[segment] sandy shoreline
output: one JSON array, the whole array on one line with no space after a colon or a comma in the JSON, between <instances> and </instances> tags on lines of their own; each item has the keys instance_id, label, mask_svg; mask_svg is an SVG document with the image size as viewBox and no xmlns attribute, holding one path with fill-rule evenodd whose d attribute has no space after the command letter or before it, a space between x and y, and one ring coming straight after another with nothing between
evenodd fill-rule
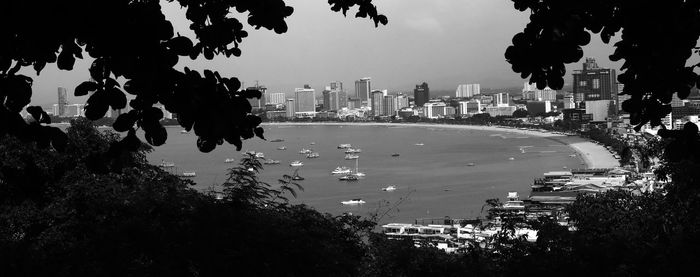
<instances>
[{"instance_id":1,"label":"sandy shoreline","mask_svg":"<svg viewBox=\"0 0 700 277\"><path fill-rule=\"evenodd\" d=\"M302 126L317 125L344 126L348 125L367 126L398 126L453 129L466 130L477 130L497 132L508 132L530 136L542 137L568 145L576 151L582 159L588 168L607 168L618 167L619 163L608 150L601 145L596 144L583 138L575 136L566 136L552 133L527 130L514 129L494 126L458 125L436 124L408 123L382 123L374 122L366 123L344 122L313 122L309 123L301 122L281 122L277 123L263 123L263 125L270 126L287 126L291 125Z\"/></svg>"}]
</instances>

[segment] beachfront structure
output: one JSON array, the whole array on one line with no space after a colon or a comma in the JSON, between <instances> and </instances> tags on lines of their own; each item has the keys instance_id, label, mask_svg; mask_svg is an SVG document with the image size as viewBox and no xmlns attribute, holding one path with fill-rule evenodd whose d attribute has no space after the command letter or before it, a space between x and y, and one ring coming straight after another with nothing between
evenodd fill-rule
<instances>
[{"instance_id":1,"label":"beachfront structure","mask_svg":"<svg viewBox=\"0 0 700 277\"><path fill-rule=\"evenodd\" d=\"M315 112L315 90L308 88L295 88L295 114L302 113L311 113Z\"/></svg>"},{"instance_id":2,"label":"beachfront structure","mask_svg":"<svg viewBox=\"0 0 700 277\"><path fill-rule=\"evenodd\" d=\"M594 58L586 58L586 60L582 66L582 70L574 70L573 77L573 91L576 102L602 100L611 100L617 103L618 101L618 90L616 72L614 69L599 68Z\"/></svg>"},{"instance_id":3,"label":"beachfront structure","mask_svg":"<svg viewBox=\"0 0 700 277\"><path fill-rule=\"evenodd\" d=\"M415 106L420 107L421 107L430 100L430 96L428 84L425 82L421 83L423 84L416 85L415 89L414 90L414 98Z\"/></svg>"},{"instance_id":4,"label":"beachfront structure","mask_svg":"<svg viewBox=\"0 0 700 277\"><path fill-rule=\"evenodd\" d=\"M508 93L498 93L493 95L494 99L493 101L493 105L498 106L509 106L510 96Z\"/></svg>"},{"instance_id":5,"label":"beachfront structure","mask_svg":"<svg viewBox=\"0 0 700 277\"><path fill-rule=\"evenodd\" d=\"M546 101L550 101L552 102L556 101L556 95L557 91L547 87L541 90L537 88L536 84L530 84L529 82L525 82L522 92L522 100Z\"/></svg>"},{"instance_id":6,"label":"beachfront structure","mask_svg":"<svg viewBox=\"0 0 700 277\"><path fill-rule=\"evenodd\" d=\"M456 97L459 98L467 98L475 96L480 94L480 84L459 84L456 90Z\"/></svg>"},{"instance_id":7,"label":"beachfront structure","mask_svg":"<svg viewBox=\"0 0 700 277\"><path fill-rule=\"evenodd\" d=\"M369 77L365 77L355 81L355 93L352 98L360 99L362 101L368 101L370 97L371 87L371 78Z\"/></svg>"},{"instance_id":8,"label":"beachfront structure","mask_svg":"<svg viewBox=\"0 0 700 277\"><path fill-rule=\"evenodd\" d=\"M408 96L402 93L401 93L396 96L396 110L399 110L404 108L409 107L409 100Z\"/></svg>"},{"instance_id":9,"label":"beachfront structure","mask_svg":"<svg viewBox=\"0 0 700 277\"><path fill-rule=\"evenodd\" d=\"M489 115L493 117L498 116L512 116L513 112L515 112L516 108L515 106L489 106L484 108L484 112L489 114Z\"/></svg>"},{"instance_id":10,"label":"beachfront structure","mask_svg":"<svg viewBox=\"0 0 700 277\"><path fill-rule=\"evenodd\" d=\"M441 102L431 102L423 105L423 113L426 118L432 119L443 118L447 114L446 109L446 107L445 103Z\"/></svg>"},{"instance_id":11,"label":"beachfront structure","mask_svg":"<svg viewBox=\"0 0 700 277\"><path fill-rule=\"evenodd\" d=\"M371 97L370 105L371 109L372 110L374 115L377 116L383 115L383 103L384 94L382 91L376 90L372 92Z\"/></svg>"},{"instance_id":12,"label":"beachfront structure","mask_svg":"<svg viewBox=\"0 0 700 277\"><path fill-rule=\"evenodd\" d=\"M286 110L286 114L287 118L294 118L296 115L296 108L295 99L291 98L290 98L285 101Z\"/></svg>"},{"instance_id":13,"label":"beachfront structure","mask_svg":"<svg viewBox=\"0 0 700 277\"><path fill-rule=\"evenodd\" d=\"M382 115L385 116L391 116L395 115L397 110L396 106L397 106L396 96L392 95L386 95L383 97L382 108Z\"/></svg>"},{"instance_id":14,"label":"beachfront structure","mask_svg":"<svg viewBox=\"0 0 700 277\"><path fill-rule=\"evenodd\" d=\"M459 114L464 115L471 115L481 113L482 109L482 106L480 100L476 99L471 100L459 102Z\"/></svg>"}]
</instances>

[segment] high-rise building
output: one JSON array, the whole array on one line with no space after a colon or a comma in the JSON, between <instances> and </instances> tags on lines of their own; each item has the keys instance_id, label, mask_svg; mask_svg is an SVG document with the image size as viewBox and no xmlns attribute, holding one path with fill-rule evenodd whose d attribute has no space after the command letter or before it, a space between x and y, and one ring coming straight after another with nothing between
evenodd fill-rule
<instances>
[{"instance_id":1,"label":"high-rise building","mask_svg":"<svg viewBox=\"0 0 700 277\"><path fill-rule=\"evenodd\" d=\"M590 101L585 101L585 110L586 114L592 114L592 121L604 121L612 115L614 114L615 108L615 103L611 100L594 100Z\"/></svg>"},{"instance_id":2,"label":"high-rise building","mask_svg":"<svg viewBox=\"0 0 700 277\"><path fill-rule=\"evenodd\" d=\"M398 110L402 109L406 107L409 107L409 100L408 96L402 93L400 94L398 94L396 98L396 104L397 102L396 109Z\"/></svg>"},{"instance_id":3,"label":"high-rise building","mask_svg":"<svg viewBox=\"0 0 700 277\"><path fill-rule=\"evenodd\" d=\"M618 113L627 113L622 108L622 103L626 100L631 98L631 95L621 95L618 93L622 93L624 89L624 84L620 83L617 83L618 95L617 103L617 107Z\"/></svg>"},{"instance_id":4,"label":"high-rise building","mask_svg":"<svg viewBox=\"0 0 700 277\"><path fill-rule=\"evenodd\" d=\"M372 95L371 102L371 108L375 116L383 115L383 110L382 101L384 97L384 93L381 91L376 90L372 92L371 97Z\"/></svg>"},{"instance_id":5,"label":"high-rise building","mask_svg":"<svg viewBox=\"0 0 700 277\"><path fill-rule=\"evenodd\" d=\"M396 109L397 105L396 97L393 95L386 95L383 97L382 108L382 115L387 116L392 116L396 114L397 108Z\"/></svg>"},{"instance_id":6,"label":"high-rise building","mask_svg":"<svg viewBox=\"0 0 700 277\"><path fill-rule=\"evenodd\" d=\"M522 94L523 100L545 101L549 101L553 102L556 101L556 97L557 91L550 88L546 87L542 90L537 89L536 84L530 84L529 82L525 82L523 87Z\"/></svg>"},{"instance_id":7,"label":"high-rise building","mask_svg":"<svg viewBox=\"0 0 700 277\"><path fill-rule=\"evenodd\" d=\"M415 106L421 107L422 106L429 101L430 98L429 93L429 88L427 83L423 82L422 84L416 85L416 87L414 90L414 96Z\"/></svg>"},{"instance_id":8,"label":"high-rise building","mask_svg":"<svg viewBox=\"0 0 700 277\"><path fill-rule=\"evenodd\" d=\"M285 103L286 109L286 116L289 118L294 118L296 115L296 109L295 100L291 98L288 99L287 98Z\"/></svg>"},{"instance_id":9,"label":"high-rise building","mask_svg":"<svg viewBox=\"0 0 700 277\"><path fill-rule=\"evenodd\" d=\"M298 113L315 113L315 90L308 88L295 88L295 107L296 105L295 112Z\"/></svg>"},{"instance_id":10,"label":"high-rise building","mask_svg":"<svg viewBox=\"0 0 700 277\"><path fill-rule=\"evenodd\" d=\"M371 87L371 80L370 76L365 78L361 78L360 80L355 81L355 94L352 98L360 99L360 100L364 101L368 101L370 97Z\"/></svg>"},{"instance_id":11,"label":"high-rise building","mask_svg":"<svg viewBox=\"0 0 700 277\"><path fill-rule=\"evenodd\" d=\"M345 101L348 101L345 98L345 93L341 91L333 90L324 90L323 93L324 110L331 111L336 111L342 109L345 105Z\"/></svg>"},{"instance_id":12,"label":"high-rise building","mask_svg":"<svg viewBox=\"0 0 700 277\"><path fill-rule=\"evenodd\" d=\"M589 101L600 100L613 100L616 104L618 101L618 89L616 81L616 73L614 69L599 68L593 58L586 58L586 62L583 63L582 70L574 70L573 77L573 92L575 96L575 100Z\"/></svg>"},{"instance_id":13,"label":"high-rise building","mask_svg":"<svg viewBox=\"0 0 700 277\"><path fill-rule=\"evenodd\" d=\"M284 104L285 100L285 93L266 93L265 97L266 103L267 104Z\"/></svg>"},{"instance_id":14,"label":"high-rise building","mask_svg":"<svg viewBox=\"0 0 700 277\"><path fill-rule=\"evenodd\" d=\"M342 82L338 81L334 81L330 83L330 90L343 91L343 87Z\"/></svg>"},{"instance_id":15,"label":"high-rise building","mask_svg":"<svg viewBox=\"0 0 700 277\"><path fill-rule=\"evenodd\" d=\"M566 94L563 99L564 109L572 109L576 108L576 105L574 99L574 95L572 94Z\"/></svg>"},{"instance_id":16,"label":"high-rise building","mask_svg":"<svg viewBox=\"0 0 700 277\"><path fill-rule=\"evenodd\" d=\"M57 104L58 109L57 110L58 114L54 114L57 116L66 116L66 105L68 105L66 89L62 87L58 87L58 106Z\"/></svg>"},{"instance_id":17,"label":"high-rise building","mask_svg":"<svg viewBox=\"0 0 700 277\"><path fill-rule=\"evenodd\" d=\"M458 85L458 87L456 91L456 97L459 98L466 98L475 96L480 94L480 84L460 84L462 85Z\"/></svg>"},{"instance_id":18,"label":"high-rise building","mask_svg":"<svg viewBox=\"0 0 700 277\"><path fill-rule=\"evenodd\" d=\"M481 113L482 107L481 102L477 99L471 99L473 100L459 102L459 114L464 115L471 115Z\"/></svg>"}]
</instances>

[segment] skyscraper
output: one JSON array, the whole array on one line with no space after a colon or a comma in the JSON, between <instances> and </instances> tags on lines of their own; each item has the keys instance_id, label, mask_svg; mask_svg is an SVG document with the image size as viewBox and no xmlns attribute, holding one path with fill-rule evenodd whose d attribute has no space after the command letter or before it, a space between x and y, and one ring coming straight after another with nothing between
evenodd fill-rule
<instances>
[{"instance_id":1,"label":"skyscraper","mask_svg":"<svg viewBox=\"0 0 700 277\"><path fill-rule=\"evenodd\" d=\"M396 114L397 108L396 109L397 104L396 97L393 95L386 95L383 97L382 108L382 115L387 116L392 116Z\"/></svg>"},{"instance_id":2,"label":"skyscraper","mask_svg":"<svg viewBox=\"0 0 700 277\"><path fill-rule=\"evenodd\" d=\"M423 82L422 84L416 85L416 87L414 90L414 97L415 105L420 107L422 106L429 101L430 98L429 93L429 88L427 83Z\"/></svg>"},{"instance_id":3,"label":"skyscraper","mask_svg":"<svg viewBox=\"0 0 700 277\"><path fill-rule=\"evenodd\" d=\"M599 68L594 58L586 58L586 62L582 66L582 70L574 70L573 77L573 91L576 101L614 100L616 104L618 101L617 92L616 73L614 69Z\"/></svg>"},{"instance_id":4,"label":"skyscraper","mask_svg":"<svg viewBox=\"0 0 700 277\"><path fill-rule=\"evenodd\" d=\"M295 112L298 113L311 113L315 112L315 90L308 88L295 88L295 103L296 107Z\"/></svg>"},{"instance_id":5,"label":"skyscraper","mask_svg":"<svg viewBox=\"0 0 700 277\"><path fill-rule=\"evenodd\" d=\"M266 104L284 104L285 100L285 93L266 93L265 100L266 98Z\"/></svg>"},{"instance_id":6,"label":"skyscraper","mask_svg":"<svg viewBox=\"0 0 700 277\"><path fill-rule=\"evenodd\" d=\"M370 96L371 88L371 80L370 76L365 78L361 78L360 80L355 81L355 95L351 98L356 98L361 100L364 101L368 101Z\"/></svg>"},{"instance_id":7,"label":"skyscraper","mask_svg":"<svg viewBox=\"0 0 700 277\"><path fill-rule=\"evenodd\" d=\"M508 93L496 93L498 94L494 94L494 100L493 104L496 106L508 106L510 99L510 98Z\"/></svg>"},{"instance_id":8,"label":"skyscraper","mask_svg":"<svg viewBox=\"0 0 700 277\"><path fill-rule=\"evenodd\" d=\"M294 118L296 115L296 109L295 100L291 98L288 99L287 98L285 103L286 109L286 114L287 118Z\"/></svg>"},{"instance_id":9,"label":"skyscraper","mask_svg":"<svg viewBox=\"0 0 700 277\"><path fill-rule=\"evenodd\" d=\"M372 111L375 116L379 116L384 114L383 112L383 108L382 104L384 96L384 92L376 90L372 92L371 107Z\"/></svg>"},{"instance_id":10,"label":"skyscraper","mask_svg":"<svg viewBox=\"0 0 700 277\"><path fill-rule=\"evenodd\" d=\"M408 96L402 93L396 96L396 102L397 104L396 109L399 110L406 107L409 107L409 100Z\"/></svg>"},{"instance_id":11,"label":"skyscraper","mask_svg":"<svg viewBox=\"0 0 700 277\"><path fill-rule=\"evenodd\" d=\"M330 83L330 90L343 91L343 89L342 82L338 81L334 81Z\"/></svg>"},{"instance_id":12,"label":"skyscraper","mask_svg":"<svg viewBox=\"0 0 700 277\"><path fill-rule=\"evenodd\" d=\"M459 98L463 98L472 97L480 94L480 84L460 84L462 85L458 85L458 87L456 91L456 97Z\"/></svg>"},{"instance_id":13,"label":"skyscraper","mask_svg":"<svg viewBox=\"0 0 700 277\"><path fill-rule=\"evenodd\" d=\"M58 111L56 111L59 113L54 115L59 116L65 116L66 112L66 105L68 105L66 89L62 87L58 87Z\"/></svg>"},{"instance_id":14,"label":"skyscraper","mask_svg":"<svg viewBox=\"0 0 700 277\"><path fill-rule=\"evenodd\" d=\"M524 100L546 101L550 101L552 102L556 101L556 95L557 91L550 88L546 87L542 90L537 89L536 84L530 84L529 82L525 82L522 92L522 96Z\"/></svg>"},{"instance_id":15,"label":"skyscraper","mask_svg":"<svg viewBox=\"0 0 700 277\"><path fill-rule=\"evenodd\" d=\"M340 110L343 106L342 105L344 104L343 100L345 93L341 91L333 90L325 90L323 92L324 106L324 110L331 111L335 111Z\"/></svg>"}]
</instances>

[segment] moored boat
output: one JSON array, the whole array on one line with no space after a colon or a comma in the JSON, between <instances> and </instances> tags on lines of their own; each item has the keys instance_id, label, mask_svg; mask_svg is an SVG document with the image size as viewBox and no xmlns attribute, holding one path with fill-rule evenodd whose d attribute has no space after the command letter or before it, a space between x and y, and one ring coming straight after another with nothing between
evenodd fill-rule
<instances>
[{"instance_id":1,"label":"moored boat","mask_svg":"<svg viewBox=\"0 0 700 277\"><path fill-rule=\"evenodd\" d=\"M351 173L351 170L349 168L342 166L340 167L338 167L331 172L333 174L347 174Z\"/></svg>"},{"instance_id":2,"label":"moored boat","mask_svg":"<svg viewBox=\"0 0 700 277\"><path fill-rule=\"evenodd\" d=\"M179 176L184 177L196 177L196 172L192 171L190 172L184 172Z\"/></svg>"},{"instance_id":3,"label":"moored boat","mask_svg":"<svg viewBox=\"0 0 700 277\"><path fill-rule=\"evenodd\" d=\"M235 159L231 158L226 158L224 162L227 163L231 163L235 162Z\"/></svg>"},{"instance_id":4,"label":"moored boat","mask_svg":"<svg viewBox=\"0 0 700 277\"><path fill-rule=\"evenodd\" d=\"M346 205L357 205L367 203L363 200L358 198L359 199L353 199L345 201L341 201L341 204Z\"/></svg>"},{"instance_id":5,"label":"moored boat","mask_svg":"<svg viewBox=\"0 0 700 277\"><path fill-rule=\"evenodd\" d=\"M347 149L352 147L351 144L341 144L336 148L341 149Z\"/></svg>"},{"instance_id":6,"label":"moored boat","mask_svg":"<svg viewBox=\"0 0 700 277\"><path fill-rule=\"evenodd\" d=\"M346 154L344 158L345 160L349 160L358 159L359 157L359 155L347 154Z\"/></svg>"},{"instance_id":7,"label":"moored boat","mask_svg":"<svg viewBox=\"0 0 700 277\"><path fill-rule=\"evenodd\" d=\"M303 163L300 161L297 160L292 162L291 161L290 166L296 167L303 166Z\"/></svg>"},{"instance_id":8,"label":"moored boat","mask_svg":"<svg viewBox=\"0 0 700 277\"><path fill-rule=\"evenodd\" d=\"M280 161L279 160L267 159L266 160L262 162L265 164L270 165L276 164L280 164Z\"/></svg>"},{"instance_id":9,"label":"moored boat","mask_svg":"<svg viewBox=\"0 0 700 277\"><path fill-rule=\"evenodd\" d=\"M278 150L286 150L287 149L286 146L281 146L276 149Z\"/></svg>"},{"instance_id":10,"label":"moored boat","mask_svg":"<svg viewBox=\"0 0 700 277\"><path fill-rule=\"evenodd\" d=\"M362 151L361 149L357 148L349 148L344 152L347 154L357 153L361 153Z\"/></svg>"},{"instance_id":11,"label":"moored boat","mask_svg":"<svg viewBox=\"0 0 700 277\"><path fill-rule=\"evenodd\" d=\"M390 155L393 157L398 157L401 155L398 153L394 153Z\"/></svg>"},{"instance_id":12,"label":"moored boat","mask_svg":"<svg viewBox=\"0 0 700 277\"><path fill-rule=\"evenodd\" d=\"M294 175L290 178L293 180L298 181L306 179L302 177L298 174L298 170L299 169L295 170Z\"/></svg>"},{"instance_id":13,"label":"moored boat","mask_svg":"<svg viewBox=\"0 0 700 277\"><path fill-rule=\"evenodd\" d=\"M272 142L282 142L285 140L281 139L278 138L276 139L269 140Z\"/></svg>"},{"instance_id":14,"label":"moored boat","mask_svg":"<svg viewBox=\"0 0 700 277\"><path fill-rule=\"evenodd\" d=\"M355 181L359 180L359 177L352 174L348 174L338 178L340 179L338 180L347 181Z\"/></svg>"},{"instance_id":15,"label":"moored boat","mask_svg":"<svg viewBox=\"0 0 700 277\"><path fill-rule=\"evenodd\" d=\"M307 154L307 156L305 157L310 158L316 158L320 157L320 154L316 152L311 153Z\"/></svg>"},{"instance_id":16,"label":"moored boat","mask_svg":"<svg viewBox=\"0 0 700 277\"><path fill-rule=\"evenodd\" d=\"M301 154L309 154L313 152L314 151L310 149L306 149L304 148L298 152Z\"/></svg>"},{"instance_id":17,"label":"moored boat","mask_svg":"<svg viewBox=\"0 0 700 277\"><path fill-rule=\"evenodd\" d=\"M167 162L164 160L162 160L160 164L157 166L164 168L170 168L175 166L175 163L173 162Z\"/></svg>"},{"instance_id":18,"label":"moored boat","mask_svg":"<svg viewBox=\"0 0 700 277\"><path fill-rule=\"evenodd\" d=\"M383 190L381 191L392 191L396 190L396 187L392 185L390 185L381 189Z\"/></svg>"}]
</instances>

